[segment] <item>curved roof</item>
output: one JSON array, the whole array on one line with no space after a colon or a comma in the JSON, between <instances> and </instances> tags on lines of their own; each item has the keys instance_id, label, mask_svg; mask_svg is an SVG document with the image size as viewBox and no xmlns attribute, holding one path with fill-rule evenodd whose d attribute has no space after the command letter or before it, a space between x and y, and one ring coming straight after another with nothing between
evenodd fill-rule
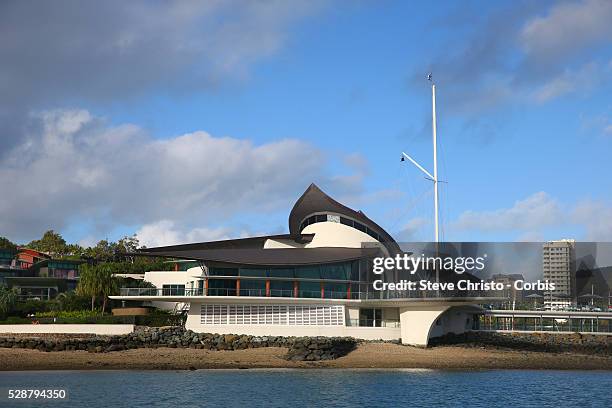
<instances>
[{"instance_id":1,"label":"curved roof","mask_svg":"<svg viewBox=\"0 0 612 408\"><path fill-rule=\"evenodd\" d=\"M376 256L379 252L379 248L355 248L333 247L318 248L264 249L252 248L177 250L157 250L149 252L145 249L138 252L141 255L156 256L224 263L258 266L275 266L308 265L342 262L356 260L366 257Z\"/></svg>"},{"instance_id":2,"label":"curved roof","mask_svg":"<svg viewBox=\"0 0 612 408\"><path fill-rule=\"evenodd\" d=\"M381 227L369 218L361 211L356 211L340 203L329 196L325 193L316 185L313 182L296 202L289 215L289 226L290 234L294 236L301 235L300 226L303 220L313 214L330 212L343 215L354 220L358 221L377 233L383 239L383 243L391 253L401 252L399 246L393 238Z\"/></svg>"}]
</instances>

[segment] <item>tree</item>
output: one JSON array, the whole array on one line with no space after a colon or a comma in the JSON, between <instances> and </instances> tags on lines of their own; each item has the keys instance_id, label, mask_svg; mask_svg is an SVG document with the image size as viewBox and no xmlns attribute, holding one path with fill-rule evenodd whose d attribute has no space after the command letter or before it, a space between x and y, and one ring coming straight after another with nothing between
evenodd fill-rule
<instances>
[{"instance_id":1,"label":"tree","mask_svg":"<svg viewBox=\"0 0 612 408\"><path fill-rule=\"evenodd\" d=\"M115 294L118 290L118 283L117 279L113 275L113 270L111 266L106 264L100 264L98 270L98 277L100 281L100 293L103 299L102 310L102 314L105 314L105 309L107 304L108 296Z\"/></svg>"},{"instance_id":2,"label":"tree","mask_svg":"<svg viewBox=\"0 0 612 408\"><path fill-rule=\"evenodd\" d=\"M116 248L117 244L106 240L102 240L97 243L95 247L90 247L84 250L83 254L88 257L100 261L107 261L105 262L113 261L115 258Z\"/></svg>"},{"instance_id":3,"label":"tree","mask_svg":"<svg viewBox=\"0 0 612 408\"><path fill-rule=\"evenodd\" d=\"M14 305L17 299L17 293L14 289L10 289L4 285L0 285L0 316L5 317Z\"/></svg>"},{"instance_id":4,"label":"tree","mask_svg":"<svg viewBox=\"0 0 612 408\"><path fill-rule=\"evenodd\" d=\"M0 249L7 249L11 251L16 252L17 250L17 245L12 242L6 238L4 237L0 237Z\"/></svg>"},{"instance_id":5,"label":"tree","mask_svg":"<svg viewBox=\"0 0 612 408\"><path fill-rule=\"evenodd\" d=\"M95 302L98 297L102 297L102 314L104 314L107 303L108 297L109 296L117 292L118 286L117 279L113 275L113 267L109 264L104 263L96 265L84 265L81 271L79 283L77 287L77 293L82 296L87 296L91 298L91 306L92 312L95 308Z\"/></svg>"},{"instance_id":6,"label":"tree","mask_svg":"<svg viewBox=\"0 0 612 408\"><path fill-rule=\"evenodd\" d=\"M26 245L30 248L43 252L47 253L52 256L61 257L65 256L68 252L68 250L66 242L60 234L52 230L50 230L45 232L40 240L35 240Z\"/></svg>"},{"instance_id":7,"label":"tree","mask_svg":"<svg viewBox=\"0 0 612 408\"><path fill-rule=\"evenodd\" d=\"M77 288L77 294L83 296L87 296L91 298L91 310L93 311L95 308L95 301L100 292L99 281L97 274L97 270L96 266L90 265L82 265L81 268L79 282Z\"/></svg>"}]
</instances>

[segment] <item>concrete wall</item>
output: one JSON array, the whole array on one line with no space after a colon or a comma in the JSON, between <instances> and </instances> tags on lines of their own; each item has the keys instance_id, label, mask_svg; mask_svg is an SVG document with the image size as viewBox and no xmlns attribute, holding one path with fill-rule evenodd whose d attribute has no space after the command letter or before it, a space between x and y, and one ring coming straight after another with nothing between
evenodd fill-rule
<instances>
[{"instance_id":1,"label":"concrete wall","mask_svg":"<svg viewBox=\"0 0 612 408\"><path fill-rule=\"evenodd\" d=\"M162 288L163 284L173 284L186 285L186 289L188 287L188 283L197 279L192 276L195 273L191 273L188 269L188 271L155 271L145 272L144 279L154 285L158 288Z\"/></svg>"},{"instance_id":2,"label":"concrete wall","mask_svg":"<svg viewBox=\"0 0 612 408\"><path fill-rule=\"evenodd\" d=\"M135 326L128 324L23 324L19 325L0 325L0 333L16 333L39 334L85 334L108 335L118 335L127 334L133 332Z\"/></svg>"},{"instance_id":3,"label":"concrete wall","mask_svg":"<svg viewBox=\"0 0 612 408\"><path fill-rule=\"evenodd\" d=\"M431 338L441 336L448 333L453 333L460 334L471 329L473 316L473 311L466 310L461 306L453 307L447 304L433 304L435 305L403 307L400 308L400 319L402 343L405 344L423 347L427 346Z\"/></svg>"},{"instance_id":4,"label":"concrete wall","mask_svg":"<svg viewBox=\"0 0 612 408\"><path fill-rule=\"evenodd\" d=\"M186 322L186 328L200 333L236 334L245 335L268 336L322 336L333 337L338 336L342 337L347 336L367 340L400 340L400 328L375 327L331 326L281 325L253 325L221 324L209 325L201 324L201 318L200 311L201 307L199 303L195 303L191 305ZM346 310L345 315L354 314L356 309L358 319L358 309L350 308L353 310Z\"/></svg>"},{"instance_id":5,"label":"concrete wall","mask_svg":"<svg viewBox=\"0 0 612 408\"><path fill-rule=\"evenodd\" d=\"M401 335L402 343L417 346L427 346L429 338L429 333L432 326L438 317L448 309L449 305L431 305L429 306L424 306L400 307L399 311L400 317Z\"/></svg>"},{"instance_id":6,"label":"concrete wall","mask_svg":"<svg viewBox=\"0 0 612 408\"><path fill-rule=\"evenodd\" d=\"M458 308L451 308L444 312L433 324L430 330L429 337L430 338L438 337L450 333L460 334L472 328L473 320L473 313L469 313Z\"/></svg>"},{"instance_id":7,"label":"concrete wall","mask_svg":"<svg viewBox=\"0 0 612 408\"><path fill-rule=\"evenodd\" d=\"M186 328L195 332L206 333L229 334L267 336L297 336L295 337L310 336L343 337L347 336L359 339L370 340L399 340L400 336L400 328L370 327L328 326L299 326L277 325L204 325L197 323L193 323L188 320Z\"/></svg>"},{"instance_id":8,"label":"concrete wall","mask_svg":"<svg viewBox=\"0 0 612 408\"><path fill-rule=\"evenodd\" d=\"M306 248L327 247L342 247L361 248L363 243L374 243L378 242L374 238L367 234L352 227L339 223L329 222L320 222L309 225L301 232L304 234L315 234L311 242L305 245Z\"/></svg>"},{"instance_id":9,"label":"concrete wall","mask_svg":"<svg viewBox=\"0 0 612 408\"><path fill-rule=\"evenodd\" d=\"M304 244L297 243L293 240L289 239L267 239L264 244L264 249L268 249L297 248L303 248Z\"/></svg>"}]
</instances>

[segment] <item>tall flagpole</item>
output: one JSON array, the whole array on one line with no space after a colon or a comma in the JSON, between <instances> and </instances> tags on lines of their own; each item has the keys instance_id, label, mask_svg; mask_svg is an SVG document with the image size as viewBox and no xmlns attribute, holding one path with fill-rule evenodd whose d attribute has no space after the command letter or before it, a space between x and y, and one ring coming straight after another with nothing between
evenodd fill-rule
<instances>
[{"instance_id":1,"label":"tall flagpole","mask_svg":"<svg viewBox=\"0 0 612 408\"><path fill-rule=\"evenodd\" d=\"M432 75L430 74L426 77L433 84L431 85L432 91L432 122L433 144L433 175L430 173L410 156L403 151L401 159L403 162L406 158L411 162L421 171L426 175L426 178L434 183L434 239L435 243L439 243L439 205L438 184L439 182L438 177L437 154L437 134L436 111L436 105L435 84L432 79Z\"/></svg>"},{"instance_id":2,"label":"tall flagpole","mask_svg":"<svg viewBox=\"0 0 612 408\"><path fill-rule=\"evenodd\" d=\"M439 206L438 183L437 148L437 134L436 111L436 105L435 84L430 73L426 78L432 83L431 87L432 91L432 123L433 155L433 176L423 167L405 152L402 152L401 160L403 161L407 159L411 162L421 171L427 176L425 177L434 183L434 225L435 231L434 233L436 256L439 256ZM437 262L436 265L436 282L439 282L439 270Z\"/></svg>"},{"instance_id":3,"label":"tall flagpole","mask_svg":"<svg viewBox=\"0 0 612 408\"><path fill-rule=\"evenodd\" d=\"M434 201L435 223L435 242L438 243L439 241L439 210L438 187L438 176L437 172L438 168L437 163L437 146L436 111L436 104L435 85L433 82L430 74L428 78L432 83L432 120L433 142L433 153L434 175L433 179L434 187Z\"/></svg>"}]
</instances>

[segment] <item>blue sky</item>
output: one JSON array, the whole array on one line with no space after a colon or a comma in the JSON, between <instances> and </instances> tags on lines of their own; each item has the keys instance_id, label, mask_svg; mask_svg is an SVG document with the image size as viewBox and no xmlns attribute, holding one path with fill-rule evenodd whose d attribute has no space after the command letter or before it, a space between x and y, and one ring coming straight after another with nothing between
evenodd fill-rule
<instances>
[{"instance_id":1,"label":"blue sky","mask_svg":"<svg viewBox=\"0 0 612 408\"><path fill-rule=\"evenodd\" d=\"M5 190L20 191L1 208L0 234L17 241L34 239L47 229L60 230L68 240L89 244L104 238L116 239L136 232L148 246L286 231L289 208L311 181L350 206L363 210L400 240L432 240L432 186L413 166L399 161L401 151L407 152L431 169L431 91L425 77L431 71L437 84L440 170L442 180L441 207L444 238L452 241L537 240L570 237L587 240L612 240L612 163L612 80L611 3L593 0L560 2L441 2L431 5L408 2L296 2L291 8L281 2L228 2L221 6L169 3L166 7L136 3L126 12L120 2L105 6L84 2L69 13L51 13L49 26L39 27L34 17L25 18L34 34L12 24L4 25L14 41L0 39L0 49L9 53L8 66L0 71L12 84L0 84L16 103L10 117L24 121L17 131L2 123L8 142L0 159ZM87 24L64 28L71 13L84 21L115 12L125 14L107 28L93 29ZM28 5L1 5L11 17L29 16ZM73 166L58 166L75 155L81 157ZM23 186L31 182L43 199ZM41 49L38 59L24 54Z\"/></svg>"}]
</instances>

